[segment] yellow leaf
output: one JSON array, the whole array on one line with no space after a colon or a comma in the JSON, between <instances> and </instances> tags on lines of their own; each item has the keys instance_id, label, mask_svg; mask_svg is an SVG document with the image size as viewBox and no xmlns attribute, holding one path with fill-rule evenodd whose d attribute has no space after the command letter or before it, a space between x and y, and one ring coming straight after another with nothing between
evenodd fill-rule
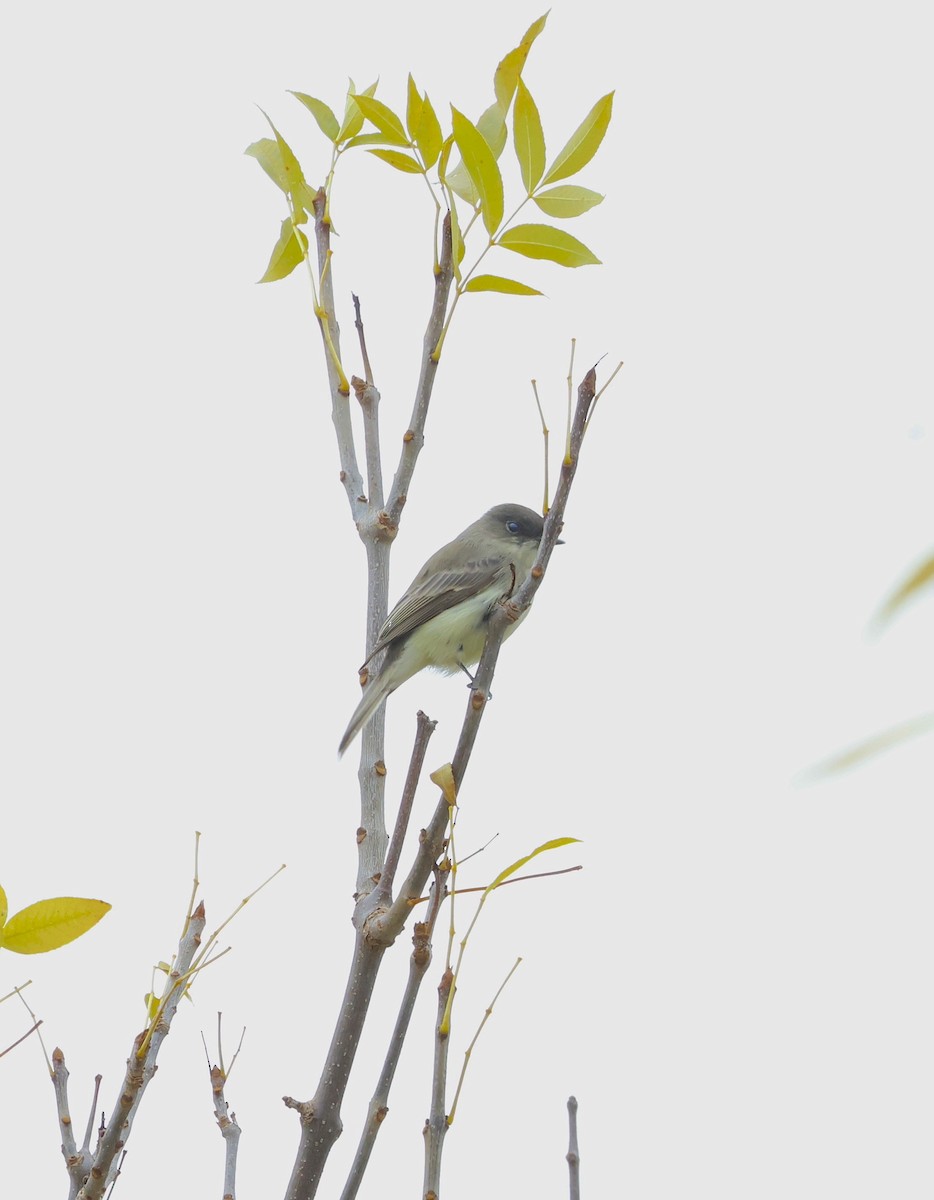
<instances>
[{"instance_id":1,"label":"yellow leaf","mask_svg":"<svg viewBox=\"0 0 934 1200\"><path fill-rule=\"evenodd\" d=\"M386 105L380 101L366 95L355 95L354 100L364 117L390 139L404 145L409 144L402 122L396 114Z\"/></svg>"},{"instance_id":2,"label":"yellow leaf","mask_svg":"<svg viewBox=\"0 0 934 1200\"><path fill-rule=\"evenodd\" d=\"M533 196L534 200L540 209L548 215L560 219L571 218L580 215L603 201L604 196L589 189L574 185L560 185Z\"/></svg>"},{"instance_id":3,"label":"yellow leaf","mask_svg":"<svg viewBox=\"0 0 934 1200\"><path fill-rule=\"evenodd\" d=\"M543 180L545 184L566 178L577 173L591 160L602 142L612 114L613 92L599 99L559 153Z\"/></svg>"},{"instance_id":4,"label":"yellow leaf","mask_svg":"<svg viewBox=\"0 0 934 1200\"><path fill-rule=\"evenodd\" d=\"M431 168L438 159L441 152L443 140L442 131L436 114L426 92L422 101L418 125L413 135L413 139L422 155L426 168Z\"/></svg>"},{"instance_id":5,"label":"yellow leaf","mask_svg":"<svg viewBox=\"0 0 934 1200\"><path fill-rule=\"evenodd\" d=\"M580 241L564 231L550 226L539 224L526 224L507 229L498 240L497 244L527 257L552 261L566 267L599 264L600 260Z\"/></svg>"},{"instance_id":6,"label":"yellow leaf","mask_svg":"<svg viewBox=\"0 0 934 1200\"><path fill-rule=\"evenodd\" d=\"M491 275L479 275L470 279L465 286L464 292L478 292L491 291L501 293L517 295L543 295L540 291L517 281L502 277Z\"/></svg>"},{"instance_id":7,"label":"yellow leaf","mask_svg":"<svg viewBox=\"0 0 934 1200\"><path fill-rule=\"evenodd\" d=\"M4 889L0 885L0 929L1 931L6 921L8 913L8 902Z\"/></svg>"},{"instance_id":8,"label":"yellow leaf","mask_svg":"<svg viewBox=\"0 0 934 1200\"><path fill-rule=\"evenodd\" d=\"M424 174L423 169L416 159L399 151L384 149L372 149L367 152L386 162L398 170L408 173L415 173Z\"/></svg>"},{"instance_id":9,"label":"yellow leaf","mask_svg":"<svg viewBox=\"0 0 934 1200\"><path fill-rule=\"evenodd\" d=\"M326 137L334 143L341 127L334 113L327 104L307 94L297 91L290 92L310 111L319 127Z\"/></svg>"},{"instance_id":10,"label":"yellow leaf","mask_svg":"<svg viewBox=\"0 0 934 1200\"><path fill-rule=\"evenodd\" d=\"M934 555L920 564L896 589L883 606L875 620L878 625L884 624L911 598L919 591L934 584Z\"/></svg>"},{"instance_id":11,"label":"yellow leaf","mask_svg":"<svg viewBox=\"0 0 934 1200\"><path fill-rule=\"evenodd\" d=\"M581 840L573 837L560 837L543 843L499 873L495 879L491 882L485 890L486 894L491 892L508 878L532 859L543 852L577 842Z\"/></svg>"},{"instance_id":12,"label":"yellow leaf","mask_svg":"<svg viewBox=\"0 0 934 1200\"><path fill-rule=\"evenodd\" d=\"M364 116L356 101L359 95L370 97L374 95L378 84L378 80L372 84L361 93L357 93L353 80L351 78L346 99L344 117L336 139L338 143L359 133L363 126Z\"/></svg>"},{"instance_id":13,"label":"yellow leaf","mask_svg":"<svg viewBox=\"0 0 934 1200\"><path fill-rule=\"evenodd\" d=\"M441 789L447 803L450 807L456 804L456 788L451 763L446 763L430 774L430 779Z\"/></svg>"},{"instance_id":14,"label":"yellow leaf","mask_svg":"<svg viewBox=\"0 0 934 1200\"><path fill-rule=\"evenodd\" d=\"M467 117L452 107L452 128L454 139L462 156L463 162L480 197L482 218L485 226L492 237L503 219L504 203L502 179L492 151L485 138Z\"/></svg>"},{"instance_id":15,"label":"yellow leaf","mask_svg":"<svg viewBox=\"0 0 934 1200\"><path fill-rule=\"evenodd\" d=\"M304 234L294 229L290 217L282 221L280 235L273 249L266 271L258 282L271 282L287 277L303 259L308 243Z\"/></svg>"},{"instance_id":16,"label":"yellow leaf","mask_svg":"<svg viewBox=\"0 0 934 1200\"><path fill-rule=\"evenodd\" d=\"M17 953L30 954L50 951L70 942L94 926L110 910L111 904L98 900L69 897L61 897L40 901L26 907L11 917L0 932L0 946Z\"/></svg>"},{"instance_id":17,"label":"yellow leaf","mask_svg":"<svg viewBox=\"0 0 934 1200\"><path fill-rule=\"evenodd\" d=\"M413 142L417 140L417 133L421 118L424 101L418 90L411 73L409 73L407 83L406 127L410 137Z\"/></svg>"},{"instance_id":18,"label":"yellow leaf","mask_svg":"<svg viewBox=\"0 0 934 1200\"><path fill-rule=\"evenodd\" d=\"M532 193L540 180L545 166L545 144L539 112L527 88L520 77L518 84L513 115L514 144L523 183L528 194Z\"/></svg>"},{"instance_id":19,"label":"yellow leaf","mask_svg":"<svg viewBox=\"0 0 934 1200\"><path fill-rule=\"evenodd\" d=\"M478 120L476 126L493 152L494 158L498 160L506 143L508 135L504 112L498 103L494 103L485 110Z\"/></svg>"},{"instance_id":20,"label":"yellow leaf","mask_svg":"<svg viewBox=\"0 0 934 1200\"><path fill-rule=\"evenodd\" d=\"M515 92L517 83L528 56L532 43L543 30L547 20L548 12L531 24L524 35L519 45L505 56L498 65L494 74L494 88L497 100L503 110L507 110Z\"/></svg>"}]
</instances>

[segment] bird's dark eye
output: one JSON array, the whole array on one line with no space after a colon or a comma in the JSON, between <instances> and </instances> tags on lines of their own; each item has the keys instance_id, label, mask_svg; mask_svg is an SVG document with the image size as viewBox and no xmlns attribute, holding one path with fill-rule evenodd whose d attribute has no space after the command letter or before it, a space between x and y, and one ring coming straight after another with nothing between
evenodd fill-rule
<instances>
[{"instance_id":1,"label":"bird's dark eye","mask_svg":"<svg viewBox=\"0 0 934 1200\"><path fill-rule=\"evenodd\" d=\"M508 531L512 534L516 534L520 531L520 526L518 522L514 520L506 521L506 527Z\"/></svg>"}]
</instances>

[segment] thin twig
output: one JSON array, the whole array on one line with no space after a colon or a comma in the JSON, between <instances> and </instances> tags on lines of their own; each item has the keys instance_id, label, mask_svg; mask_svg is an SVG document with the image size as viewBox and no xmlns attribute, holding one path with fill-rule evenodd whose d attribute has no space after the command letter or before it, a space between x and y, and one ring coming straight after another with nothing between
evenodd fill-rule
<instances>
[{"instance_id":1,"label":"thin twig","mask_svg":"<svg viewBox=\"0 0 934 1200\"><path fill-rule=\"evenodd\" d=\"M499 997L523 959L518 957L501 984L492 1000L486 1009L472 1040L465 1051L464 1058L453 1101L448 1117L448 1126L453 1124L459 1099L472 1053L486 1023L492 1014Z\"/></svg>"},{"instance_id":2,"label":"thin twig","mask_svg":"<svg viewBox=\"0 0 934 1200\"><path fill-rule=\"evenodd\" d=\"M578 1102L574 1096L570 1096L567 1102L569 1125L569 1147L566 1157L569 1169L569 1200L580 1200L580 1164L577 1129L577 1120Z\"/></svg>"},{"instance_id":3,"label":"thin twig","mask_svg":"<svg viewBox=\"0 0 934 1200\"><path fill-rule=\"evenodd\" d=\"M364 376L366 383L374 382L366 345L364 326L362 321L359 297L352 292L352 298L355 314L355 327L358 333L362 363L364 368Z\"/></svg>"},{"instance_id":4,"label":"thin twig","mask_svg":"<svg viewBox=\"0 0 934 1200\"><path fill-rule=\"evenodd\" d=\"M43 1022L39 1019L20 1037L6 1048L0 1052L0 1057L2 1057L24 1041L33 1033L37 1031Z\"/></svg>"},{"instance_id":5,"label":"thin twig","mask_svg":"<svg viewBox=\"0 0 934 1200\"><path fill-rule=\"evenodd\" d=\"M429 719L424 712L418 711L416 719L417 723L416 736L403 789L395 825L377 891L383 901L389 900L408 827L415 796L422 770L429 740L435 729L437 723Z\"/></svg>"}]
</instances>

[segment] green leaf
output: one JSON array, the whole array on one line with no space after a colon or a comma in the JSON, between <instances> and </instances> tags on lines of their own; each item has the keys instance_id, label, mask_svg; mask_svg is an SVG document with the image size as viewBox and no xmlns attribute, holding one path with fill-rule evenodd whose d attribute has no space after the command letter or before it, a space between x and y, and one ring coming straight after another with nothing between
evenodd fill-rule
<instances>
[{"instance_id":1,"label":"green leaf","mask_svg":"<svg viewBox=\"0 0 934 1200\"><path fill-rule=\"evenodd\" d=\"M484 224L492 237L502 221L504 209L503 182L491 148L484 137L469 119L452 106L452 127L454 139L462 156L463 162L478 193L482 207L481 213Z\"/></svg>"},{"instance_id":2,"label":"green leaf","mask_svg":"<svg viewBox=\"0 0 934 1200\"><path fill-rule=\"evenodd\" d=\"M47 952L66 944L89 930L110 910L111 905L103 901L71 897L58 897L37 902L21 910L8 920L0 931L0 946L17 953L28 954Z\"/></svg>"},{"instance_id":3,"label":"green leaf","mask_svg":"<svg viewBox=\"0 0 934 1200\"><path fill-rule=\"evenodd\" d=\"M465 246L462 235L456 208L452 198L449 194L449 212L451 224L453 270L456 281L460 283L461 277L460 265L465 255Z\"/></svg>"},{"instance_id":4,"label":"green leaf","mask_svg":"<svg viewBox=\"0 0 934 1200\"><path fill-rule=\"evenodd\" d=\"M418 123L413 138L423 158L426 168L431 168L438 159L441 151L443 139L441 127L436 114L426 92L422 99L422 106Z\"/></svg>"},{"instance_id":5,"label":"green leaf","mask_svg":"<svg viewBox=\"0 0 934 1200\"><path fill-rule=\"evenodd\" d=\"M589 189L574 185L560 185L535 195L533 198L538 207L549 216L561 219L570 218L580 215L603 201L604 196Z\"/></svg>"},{"instance_id":6,"label":"green leaf","mask_svg":"<svg viewBox=\"0 0 934 1200\"><path fill-rule=\"evenodd\" d=\"M378 85L378 80L372 84L361 93L357 93L355 85L351 78L349 84L345 107L344 118L336 139L339 143L359 133L363 126L364 114L356 102L358 95L372 98Z\"/></svg>"},{"instance_id":7,"label":"green leaf","mask_svg":"<svg viewBox=\"0 0 934 1200\"><path fill-rule=\"evenodd\" d=\"M480 203L480 197L462 160L456 167L447 174L446 181L448 186L470 206L476 208Z\"/></svg>"},{"instance_id":8,"label":"green leaf","mask_svg":"<svg viewBox=\"0 0 934 1200\"><path fill-rule=\"evenodd\" d=\"M297 99L310 111L321 130L328 139L335 143L340 129L340 125L334 113L327 104L307 94L297 91L291 91L292 95Z\"/></svg>"},{"instance_id":9,"label":"green leaf","mask_svg":"<svg viewBox=\"0 0 934 1200\"><path fill-rule=\"evenodd\" d=\"M247 148L246 153L254 156L282 190L289 196L294 217L300 223L307 220L307 212L313 211L314 195L305 180L298 160L267 114L263 113L275 136L275 142L271 144L269 139L263 139Z\"/></svg>"},{"instance_id":10,"label":"green leaf","mask_svg":"<svg viewBox=\"0 0 934 1200\"><path fill-rule=\"evenodd\" d=\"M449 135L442 143L438 168L439 177L442 183L447 184L447 169L453 144L453 136Z\"/></svg>"},{"instance_id":11,"label":"green leaf","mask_svg":"<svg viewBox=\"0 0 934 1200\"><path fill-rule=\"evenodd\" d=\"M269 282L287 277L303 259L308 244L305 235L294 229L291 219L287 218L282 221L280 235L273 250L266 271L258 283Z\"/></svg>"},{"instance_id":12,"label":"green leaf","mask_svg":"<svg viewBox=\"0 0 934 1200\"><path fill-rule=\"evenodd\" d=\"M353 97L356 103L366 119L376 126L385 137L397 144L408 145L409 141L401 120L387 105L364 94Z\"/></svg>"},{"instance_id":13,"label":"green leaf","mask_svg":"<svg viewBox=\"0 0 934 1200\"><path fill-rule=\"evenodd\" d=\"M498 245L530 258L549 260L566 267L599 264L600 260L581 242L563 230L541 224L526 224L507 229L497 241Z\"/></svg>"},{"instance_id":14,"label":"green leaf","mask_svg":"<svg viewBox=\"0 0 934 1200\"><path fill-rule=\"evenodd\" d=\"M255 158L263 169L276 185L287 195L289 190L289 180L282 161L282 157L275 139L263 138L247 147L244 153Z\"/></svg>"},{"instance_id":15,"label":"green leaf","mask_svg":"<svg viewBox=\"0 0 934 1200\"><path fill-rule=\"evenodd\" d=\"M611 118L614 92L612 92L599 99L558 155L542 181L546 184L574 175L592 159L602 141Z\"/></svg>"},{"instance_id":16,"label":"green leaf","mask_svg":"<svg viewBox=\"0 0 934 1200\"><path fill-rule=\"evenodd\" d=\"M507 141L507 130L504 111L496 101L484 111L477 123L477 128L489 145L496 159L500 157Z\"/></svg>"},{"instance_id":17,"label":"green leaf","mask_svg":"<svg viewBox=\"0 0 934 1200\"><path fill-rule=\"evenodd\" d=\"M528 194L532 193L540 180L545 168L545 145L540 116L534 101L521 78L519 78L513 114L513 128L515 152L519 163L522 180Z\"/></svg>"},{"instance_id":18,"label":"green leaf","mask_svg":"<svg viewBox=\"0 0 934 1200\"><path fill-rule=\"evenodd\" d=\"M464 292L495 292L523 296L542 295L540 291L517 281L502 277L491 275L479 275L469 279L464 288Z\"/></svg>"},{"instance_id":19,"label":"green leaf","mask_svg":"<svg viewBox=\"0 0 934 1200\"><path fill-rule=\"evenodd\" d=\"M398 170L408 173L419 174L424 174L423 168L418 161L409 155L399 151L384 149L371 149L367 152L386 162Z\"/></svg>"},{"instance_id":20,"label":"green leaf","mask_svg":"<svg viewBox=\"0 0 934 1200\"><path fill-rule=\"evenodd\" d=\"M518 46L507 54L498 65L494 74L494 88L497 100L504 112L507 111L516 89L517 82L527 59L532 43L544 29L548 16L547 12L529 27Z\"/></svg>"}]
</instances>

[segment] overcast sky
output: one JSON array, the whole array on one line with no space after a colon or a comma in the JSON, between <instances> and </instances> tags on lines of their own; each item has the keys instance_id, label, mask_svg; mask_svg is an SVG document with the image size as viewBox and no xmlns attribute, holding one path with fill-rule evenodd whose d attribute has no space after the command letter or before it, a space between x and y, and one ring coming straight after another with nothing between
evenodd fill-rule
<instances>
[{"instance_id":1,"label":"overcast sky","mask_svg":"<svg viewBox=\"0 0 934 1200\"><path fill-rule=\"evenodd\" d=\"M886 594L933 546L931 52L922 5L638 3L616 9L583 0L556 5L525 71L553 154L599 96L616 88L615 116L601 151L578 180L607 199L569 227L604 263L572 271L516 260L490 266L540 287L545 298L466 297L445 349L422 456L393 560L393 599L430 552L497 501L540 502L541 444L529 381L534 376L558 437L572 335L580 366L627 364L599 407L553 564L532 615L501 656L494 697L462 798L460 853L498 838L463 870L478 885L547 837L581 837L549 863L585 869L493 896L469 950L451 1049L455 1064L516 955L523 958L477 1048L446 1148L445 1197L566 1195L566 1096L579 1096L584 1194L668 1198L930 1196L933 1043L931 736L816 786L795 781L815 761L933 707L934 598L912 604L880 638L866 632ZM229 1097L242 1125L240 1195L279 1196L293 1162L298 1126L280 1096L312 1096L349 962L357 814L355 753L338 762L335 747L355 702L363 648L364 562L340 484L320 345L305 277L257 287L284 213L282 197L243 150L275 121L316 184L327 170L326 142L287 88L342 106L348 76L401 109L409 70L443 115L449 102L475 118L492 99L492 70L541 10L480 0L458 12L433 4L125 4L17 6L4 35L3 391L0 472L2 606L0 878L14 910L50 894L102 896L114 909L92 933L53 955L0 958L0 995L25 978L48 1044L66 1051L75 1124L83 1130L95 1072L109 1113L156 962L172 955L191 885L193 830L203 831L201 877L211 927L284 860L289 869L224 932L235 950L200 980L178 1018L133 1133L118 1198L220 1195L222 1154L200 1040L222 1008L231 1040L248 1031ZM423 185L362 154L342 161L334 192L335 276L348 365L357 372L349 293L360 294L384 420L387 471L406 426L430 296L430 203ZM0 1130L8 1195L65 1195L52 1091L34 1038L0 1063ZM419 1194L438 949L364 1196ZM338 1194L380 1062L409 948L404 938L386 964L323 1194ZM431 762L449 758L467 695L461 681L420 676L390 702L390 795L396 797L415 709L439 719ZM27 1015L10 1002L0 1007L0 1048L24 1032ZM435 803L426 786L415 819L422 824Z\"/></svg>"}]
</instances>

